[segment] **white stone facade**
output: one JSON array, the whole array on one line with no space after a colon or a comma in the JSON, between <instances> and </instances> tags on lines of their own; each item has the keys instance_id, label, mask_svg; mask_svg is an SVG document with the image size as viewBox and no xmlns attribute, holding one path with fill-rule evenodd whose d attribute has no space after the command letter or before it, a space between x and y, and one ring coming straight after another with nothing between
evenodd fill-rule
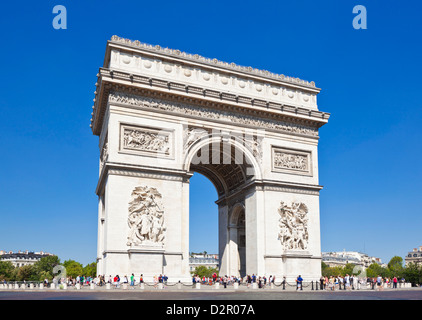
<instances>
[{"instance_id":1,"label":"white stone facade","mask_svg":"<svg viewBox=\"0 0 422 320\"><path fill-rule=\"evenodd\" d=\"M419 248L414 248L413 251L409 252L408 253L405 258L405 262L406 266L410 263L415 263L421 265L422 263L422 246L417 247Z\"/></svg>"},{"instance_id":2,"label":"white stone facade","mask_svg":"<svg viewBox=\"0 0 422 320\"><path fill-rule=\"evenodd\" d=\"M316 97L320 90L311 82L205 58L113 36L108 43L103 67L99 70L91 122L92 133L99 136L100 164L99 179L96 192L99 198L98 263L98 273L107 275L142 274L146 278L165 273L174 281L190 279L189 268L189 179L195 171L207 176L217 188L218 197L220 274L241 275L251 274L284 276L293 280L300 273L304 279L314 280L319 278L321 270L319 192L322 188L318 182L318 129L328 121L329 114L317 110Z\"/></svg>"},{"instance_id":3,"label":"white stone facade","mask_svg":"<svg viewBox=\"0 0 422 320\"><path fill-rule=\"evenodd\" d=\"M189 259L189 264L190 272L193 273L197 267L203 266L209 268L213 268L218 269L219 267L219 260L218 255L208 254L207 255L203 254L196 254L192 255L192 253Z\"/></svg>"},{"instance_id":4,"label":"white stone facade","mask_svg":"<svg viewBox=\"0 0 422 320\"><path fill-rule=\"evenodd\" d=\"M33 265L37 262L43 257L52 256L52 254L43 252L38 252L22 251L14 252L10 251L8 252L1 250L0 251L0 260L6 262L11 262L14 267L20 267L28 265Z\"/></svg>"},{"instance_id":5,"label":"white stone facade","mask_svg":"<svg viewBox=\"0 0 422 320\"><path fill-rule=\"evenodd\" d=\"M382 263L381 259L376 257L371 257L364 253L353 251L344 251L337 252L322 252L322 258L323 262L327 264L329 267L340 266L344 266L349 263L359 266L363 267L364 269L368 268L371 264L376 263L380 264L381 266L386 267L386 265Z\"/></svg>"}]
</instances>

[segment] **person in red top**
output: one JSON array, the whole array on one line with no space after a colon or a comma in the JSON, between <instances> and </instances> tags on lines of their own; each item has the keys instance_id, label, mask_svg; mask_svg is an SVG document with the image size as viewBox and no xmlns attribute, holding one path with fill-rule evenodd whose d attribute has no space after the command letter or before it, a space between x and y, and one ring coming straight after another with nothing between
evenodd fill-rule
<instances>
[{"instance_id":1,"label":"person in red top","mask_svg":"<svg viewBox=\"0 0 422 320\"><path fill-rule=\"evenodd\" d=\"M213 273L212 277L214 284L216 282L217 274L215 273Z\"/></svg>"},{"instance_id":2,"label":"person in red top","mask_svg":"<svg viewBox=\"0 0 422 320\"><path fill-rule=\"evenodd\" d=\"M393 288L397 288L397 284L398 280L396 276L393 278Z\"/></svg>"},{"instance_id":3,"label":"person in red top","mask_svg":"<svg viewBox=\"0 0 422 320\"><path fill-rule=\"evenodd\" d=\"M114 282L116 286L116 288L119 287L120 277L117 275L116 275L113 280L114 280Z\"/></svg>"}]
</instances>

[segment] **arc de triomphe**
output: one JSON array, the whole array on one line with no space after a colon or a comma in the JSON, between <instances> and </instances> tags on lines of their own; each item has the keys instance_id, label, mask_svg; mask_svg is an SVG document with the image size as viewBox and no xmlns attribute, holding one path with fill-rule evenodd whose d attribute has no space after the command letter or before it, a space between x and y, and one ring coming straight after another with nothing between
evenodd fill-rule
<instances>
[{"instance_id":1,"label":"arc de triomphe","mask_svg":"<svg viewBox=\"0 0 422 320\"><path fill-rule=\"evenodd\" d=\"M289 281L301 274L304 279L319 280L321 269L319 201L318 164L317 149L319 137L319 128L327 122L330 115L318 110L316 97L320 90L311 82L220 61L113 36L107 43L103 67L99 70L91 122L92 133L99 136L100 162L99 178L96 192L99 198L98 219L97 274L114 275L143 274L147 280L156 275L165 274L173 281L190 280L189 265L189 180L194 171L203 174L215 185L217 191L220 275L275 275L279 280L285 275Z\"/></svg>"}]
</instances>

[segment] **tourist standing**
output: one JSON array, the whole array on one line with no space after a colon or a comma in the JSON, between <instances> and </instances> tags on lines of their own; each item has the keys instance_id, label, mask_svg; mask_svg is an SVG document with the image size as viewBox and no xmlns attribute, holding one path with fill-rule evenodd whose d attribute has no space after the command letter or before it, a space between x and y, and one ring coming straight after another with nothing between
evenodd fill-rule
<instances>
[{"instance_id":1,"label":"tourist standing","mask_svg":"<svg viewBox=\"0 0 422 320\"><path fill-rule=\"evenodd\" d=\"M344 278L344 288L345 290L348 289L346 290L350 289L350 278L348 274L346 274L346 276Z\"/></svg>"},{"instance_id":2,"label":"tourist standing","mask_svg":"<svg viewBox=\"0 0 422 320\"><path fill-rule=\"evenodd\" d=\"M154 275L153 280L154 284L154 288L157 289L158 282L158 278L157 275Z\"/></svg>"},{"instance_id":3,"label":"tourist standing","mask_svg":"<svg viewBox=\"0 0 422 320\"><path fill-rule=\"evenodd\" d=\"M253 279L249 276L251 275L247 275L247 287L249 288L251 284L252 280Z\"/></svg>"},{"instance_id":4,"label":"tourist standing","mask_svg":"<svg viewBox=\"0 0 422 320\"><path fill-rule=\"evenodd\" d=\"M382 284L383 286L383 280L381 276L379 274L376 281L377 283L377 288L378 290L382 290L383 289Z\"/></svg>"},{"instance_id":5,"label":"tourist standing","mask_svg":"<svg viewBox=\"0 0 422 320\"><path fill-rule=\"evenodd\" d=\"M329 287L331 291L334 291L335 289L335 280L333 276L330 276L329 281Z\"/></svg>"},{"instance_id":6,"label":"tourist standing","mask_svg":"<svg viewBox=\"0 0 422 320\"><path fill-rule=\"evenodd\" d=\"M301 275L299 275L296 280L297 285L296 289L297 291L300 287L300 290L303 290L302 285L303 281L303 277L302 279Z\"/></svg>"}]
</instances>

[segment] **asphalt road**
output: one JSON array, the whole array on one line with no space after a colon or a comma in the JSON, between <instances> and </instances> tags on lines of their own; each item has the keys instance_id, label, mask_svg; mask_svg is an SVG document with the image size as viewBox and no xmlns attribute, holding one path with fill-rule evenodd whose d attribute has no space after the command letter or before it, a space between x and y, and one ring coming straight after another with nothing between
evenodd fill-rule
<instances>
[{"instance_id":1,"label":"asphalt road","mask_svg":"<svg viewBox=\"0 0 422 320\"><path fill-rule=\"evenodd\" d=\"M232 290L206 291L157 291L117 290L108 291L70 290L36 290L32 291L14 290L0 291L0 300L162 300L174 301L181 300L202 301L213 300L234 301L261 300L265 301L274 300L422 300L422 288L412 288L408 289L377 291L368 290L356 291L298 291L255 291L241 292Z\"/></svg>"},{"instance_id":2,"label":"asphalt road","mask_svg":"<svg viewBox=\"0 0 422 320\"><path fill-rule=\"evenodd\" d=\"M187 319L214 319L218 318L231 319L261 319L279 317L294 317L314 319L326 315L333 315L344 316L349 313L390 318L396 310L401 316L404 310L407 317L412 315L419 316L419 305L404 306L402 301L417 301L422 300L422 288L417 288L377 291L370 290L342 291L288 291L256 290L250 291L228 290L185 290L181 291L169 290L150 291L128 290L47 290L12 290L0 291L0 307L3 314L7 313L14 316L30 311L32 315L43 313L51 315L56 314L62 316L68 313L80 315L85 314L99 318L109 319L116 313L118 317L131 315L144 317L146 315L154 320L159 320L172 318ZM385 301L381 304L374 301Z\"/></svg>"}]
</instances>

